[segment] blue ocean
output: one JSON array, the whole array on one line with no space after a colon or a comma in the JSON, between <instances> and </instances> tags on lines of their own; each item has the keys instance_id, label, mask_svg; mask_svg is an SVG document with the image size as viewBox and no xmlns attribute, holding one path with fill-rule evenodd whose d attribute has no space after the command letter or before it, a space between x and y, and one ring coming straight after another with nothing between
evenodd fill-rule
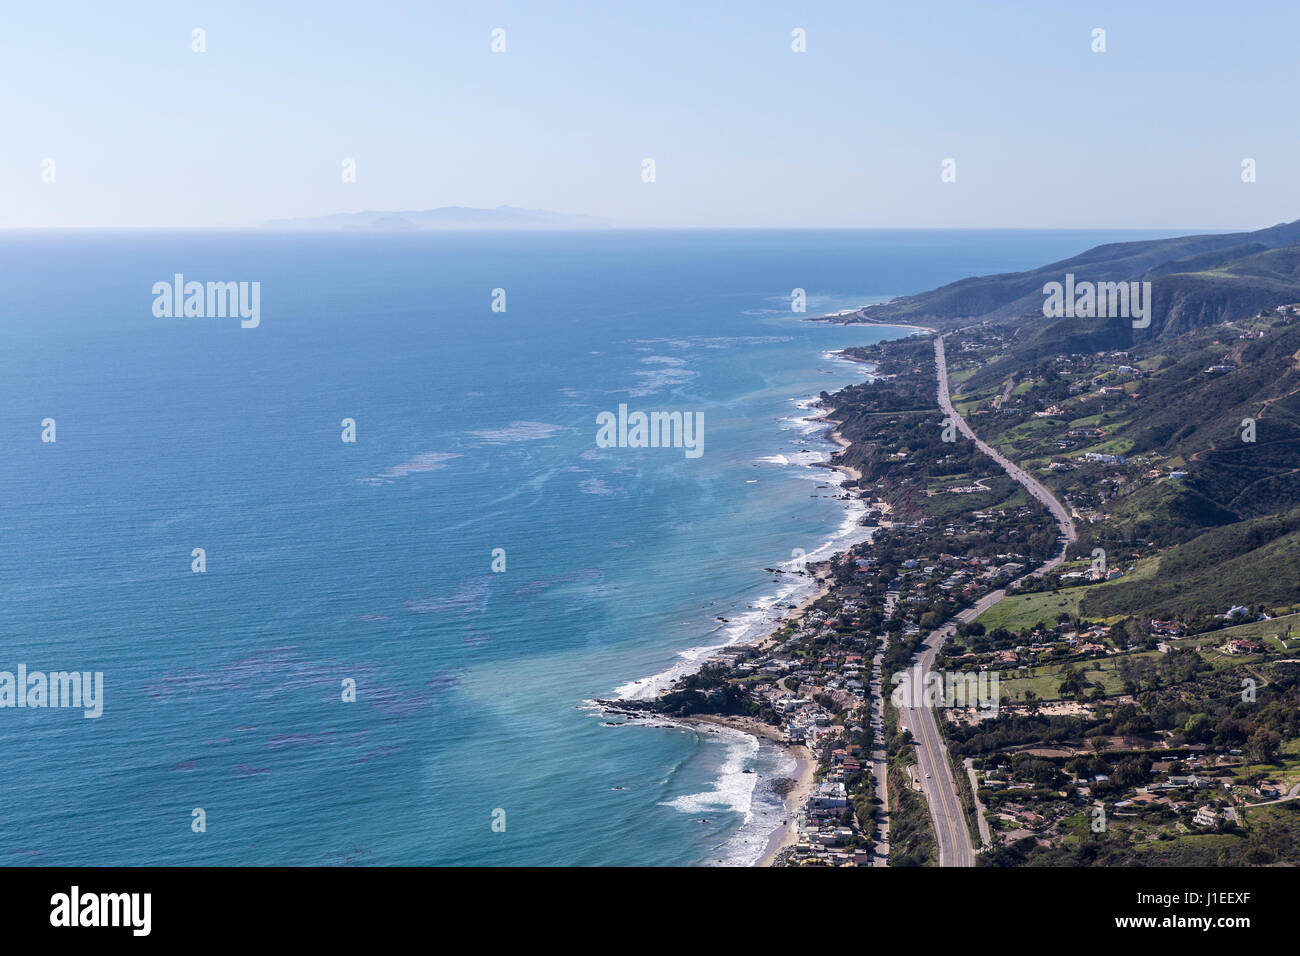
<instances>
[{"instance_id":1,"label":"blue ocean","mask_svg":"<svg viewBox=\"0 0 1300 956\"><path fill-rule=\"evenodd\" d=\"M647 693L727 641L758 637L800 593L763 569L852 540L855 520L822 462L833 448L809 419L809 400L867 376L833 351L910 332L803 321L969 276L1029 268L1108 242L1155 233L911 231L616 231L370 235L251 232L0 233L0 670L103 672L102 717L74 709L0 707L0 863L56 865L750 864L783 812L769 785L793 763L780 751L737 732L609 724L592 699ZM156 317L152 287L179 273L187 280L260 283L260 325L243 329L238 317ZM619 408L700 414L704 449L598 447L596 417ZM807 313L791 312L792 289L807 290Z\"/></svg>"}]
</instances>

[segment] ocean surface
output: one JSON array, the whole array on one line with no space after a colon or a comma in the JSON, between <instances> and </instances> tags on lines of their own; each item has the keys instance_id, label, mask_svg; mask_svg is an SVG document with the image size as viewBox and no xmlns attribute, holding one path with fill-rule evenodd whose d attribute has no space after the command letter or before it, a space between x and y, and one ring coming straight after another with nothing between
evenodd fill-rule
<instances>
[{"instance_id":1,"label":"ocean surface","mask_svg":"<svg viewBox=\"0 0 1300 956\"><path fill-rule=\"evenodd\" d=\"M1153 237L1157 232L682 231L530 234L322 235L262 233L0 233L0 671L103 671L103 716L87 720L80 709L0 709L0 863L61 865L744 864L754 861L783 811L770 786L794 761L741 733L606 724L592 698L648 693L726 641L757 637L803 592L762 570L842 545L857 533L833 473L816 466L833 449L807 420L809 399L866 377L866 369L829 353L908 332L801 321L965 277L1038 266L1106 241ZM237 318L155 318L152 287L179 272L189 281L260 282L260 326L244 329ZM619 408L703 414L704 451L597 447L596 415ZM792 289L807 289L807 314L791 313ZM356 442L341 441L343 419L356 421ZM55 442L41 441L45 418L56 421ZM505 290L505 311L492 311L493 289ZM494 549L504 549L505 572L493 572ZM207 570L190 567L201 547Z\"/></svg>"}]
</instances>

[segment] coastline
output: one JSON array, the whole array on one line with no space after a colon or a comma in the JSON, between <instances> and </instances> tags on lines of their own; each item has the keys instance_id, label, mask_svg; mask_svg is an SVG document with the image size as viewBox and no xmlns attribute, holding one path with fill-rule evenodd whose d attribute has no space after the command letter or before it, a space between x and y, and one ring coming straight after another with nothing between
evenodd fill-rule
<instances>
[{"instance_id":1,"label":"coastline","mask_svg":"<svg viewBox=\"0 0 1300 956\"><path fill-rule=\"evenodd\" d=\"M722 726L764 739L782 747L796 759L794 785L782 798L789 817L769 835L762 854L751 866L758 867L772 866L780 852L798 842L797 809L803 806L813 787L817 761L814 756L805 746L789 744L777 728L751 717L698 714L685 717L671 718L674 722L693 727L708 726Z\"/></svg>"},{"instance_id":2,"label":"coastline","mask_svg":"<svg viewBox=\"0 0 1300 956\"><path fill-rule=\"evenodd\" d=\"M751 717L694 714L689 716L655 715L682 725L698 728L704 726L721 726L767 741L782 748L795 759L794 785L781 797L787 813L785 819L769 833L762 854L750 865L758 867L775 866L783 853L798 842L798 813L812 793L819 762L815 754L802 744L789 743L780 729ZM860 542L852 540L837 542L832 538L824 547L840 543L838 547L823 559L806 563L814 584L812 592L770 624L766 632L753 643L760 647L771 647L785 624L803 615L832 589L831 564L838 558ZM823 409L819 414L808 415L806 421L824 424L819 437L837 447L831 458L854 445L838 430L842 422L833 418ZM862 473L852 466L827 460L818 464L843 475L839 485L846 499L865 500L868 496L855 486L862 481ZM638 697L622 696L616 701L598 701L599 705L620 704L638 711ZM836 358L869 365L873 364L837 351ZM693 662L692 672L698 671L709 659L703 656ZM921 327L889 323L895 327L930 332L934 330ZM654 677L623 686L632 687L653 681ZM852 504L846 504L846 513L852 514ZM868 530L865 540L870 541L873 533ZM674 683L685 675L677 674Z\"/></svg>"},{"instance_id":3,"label":"coastline","mask_svg":"<svg viewBox=\"0 0 1300 956\"><path fill-rule=\"evenodd\" d=\"M772 832L761 856L752 866L758 867L773 867L783 851L796 845L798 838L798 812L812 792L817 762L813 755L803 746L794 746L789 748L795 754L797 762L795 784L784 798L789 817L782 825ZM801 751L807 756L801 756L797 751Z\"/></svg>"},{"instance_id":4,"label":"coastline","mask_svg":"<svg viewBox=\"0 0 1300 956\"><path fill-rule=\"evenodd\" d=\"M672 716L643 711L646 716L694 728L725 727L763 740L782 748L795 759L794 784L782 798L786 811L786 819L769 833L761 855L750 865L754 867L773 867L782 853L798 842L798 810L805 804L813 789L819 760L805 745L789 743L778 728L752 717L700 714ZM849 542L823 562L809 562L808 568L815 589L798 604L784 613L755 644L761 647L772 646L785 623L806 613L814 603L830 592L832 585L830 563L854 545ZM851 445L832 427L840 423L821 417L817 419L833 426L822 435L843 448ZM609 713L609 704L623 704L632 712L638 712L638 699L624 698L617 701L596 701ZM843 473L855 482L861 479L860 473L849 466L827 464L829 468ZM707 657L697 663L702 667Z\"/></svg>"},{"instance_id":5,"label":"coastline","mask_svg":"<svg viewBox=\"0 0 1300 956\"><path fill-rule=\"evenodd\" d=\"M841 422L827 418L820 419L834 426L826 435L828 439L840 446L841 451L846 450L853 444L839 432L838 427ZM857 468L844 464L832 464L828 466L844 474L855 483L861 482L862 474Z\"/></svg>"},{"instance_id":6,"label":"coastline","mask_svg":"<svg viewBox=\"0 0 1300 956\"><path fill-rule=\"evenodd\" d=\"M864 315L865 310L872 306L865 306L861 308L807 318L806 321L845 325L857 325L883 327L892 327L930 333L937 332L935 328L901 322L891 321L879 321ZM853 322L855 316L857 320Z\"/></svg>"},{"instance_id":7,"label":"coastline","mask_svg":"<svg viewBox=\"0 0 1300 956\"><path fill-rule=\"evenodd\" d=\"M838 323L845 325L857 325L871 327L892 327L912 330L918 332L933 333L937 331L934 327L930 327L898 322L881 322L870 320L864 320L855 322L845 321ZM825 319L816 319L812 321L824 321L833 322L832 318Z\"/></svg>"},{"instance_id":8,"label":"coastline","mask_svg":"<svg viewBox=\"0 0 1300 956\"><path fill-rule=\"evenodd\" d=\"M814 787L816 771L819 763L815 755L804 744L790 744L778 728L752 717L694 714L689 716L674 716L665 718L675 723L696 728L712 726L726 727L767 741L782 748L795 759L794 784L782 798L788 816L768 835L762 854L750 865L754 867L770 867L775 866L782 853L798 843L798 810L804 806ZM844 547L834 552L823 562L809 563L808 568L815 583L815 589L797 605L788 611L755 644L761 647L771 646L785 623L802 615L817 601L830 592L832 585L830 563L854 545L848 542ZM830 426L822 436L843 449L853 444L835 429L841 423L823 416L815 416L811 420L823 422ZM826 467L840 472L853 482L859 482L862 476L858 470L847 465L826 463ZM627 705L635 708L636 700L625 700Z\"/></svg>"},{"instance_id":9,"label":"coastline","mask_svg":"<svg viewBox=\"0 0 1300 956\"><path fill-rule=\"evenodd\" d=\"M828 564L859 542L849 538L841 543L839 539L846 537L846 527L842 527L812 553L835 547L823 557L806 557L802 566L808 569L813 590L797 604L769 621L765 630L756 637L731 637L720 643L690 648L679 656L693 655L685 662L673 665L662 672L628 682L615 689L616 697L630 704L657 696L682 678L699 670L712 655L735 643L746 641L761 646L768 645L785 624L805 611L829 591L828 570L818 568L823 564ZM840 422L828 418L825 412L806 414L801 420L822 425L817 434L819 438L838 447L826 459L813 465L842 473L849 482L861 481L861 473L851 466L833 463L828 459L851 445L836 429ZM857 490L845 487L846 481L841 481L838 487L845 496L845 518L853 515L849 492ZM861 502L867 497L859 492L854 500ZM811 404L817 402L816 397L805 400ZM807 411L817 411L804 404ZM868 532L864 539L869 541L871 536ZM797 566L793 561L785 564ZM835 353L840 358L849 358Z\"/></svg>"},{"instance_id":10,"label":"coastline","mask_svg":"<svg viewBox=\"0 0 1300 956\"><path fill-rule=\"evenodd\" d=\"M753 718L727 717L716 715L694 715L682 721L726 726L773 742L783 747L796 758L795 785L783 797L789 817L769 835L762 855L751 865L758 867L770 867L775 865L783 852L798 843L798 810L805 804L813 789L818 762L815 755L805 746L789 744L777 729ZM817 582L816 590L785 615L781 624L802 615L817 601L830 592L832 586L829 564L854 545L848 544L843 549L835 551L822 566L810 567ZM822 436L845 450L854 444L838 431L840 421L821 415L812 418L831 426ZM827 463L826 467L844 474L848 480L856 484L862 480L861 471L849 465ZM770 645L781 628L777 625L757 643L761 647ZM840 357L854 361L864 361L839 353ZM887 504L883 506L887 514L890 510Z\"/></svg>"}]
</instances>

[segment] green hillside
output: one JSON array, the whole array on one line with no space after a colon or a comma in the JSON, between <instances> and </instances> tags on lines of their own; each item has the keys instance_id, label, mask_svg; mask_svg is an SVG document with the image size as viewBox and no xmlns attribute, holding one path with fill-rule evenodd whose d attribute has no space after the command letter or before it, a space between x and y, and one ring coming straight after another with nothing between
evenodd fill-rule
<instances>
[{"instance_id":1,"label":"green hillside","mask_svg":"<svg viewBox=\"0 0 1300 956\"><path fill-rule=\"evenodd\" d=\"M964 279L925 293L903 297L862 310L865 320L921 322L947 328L984 319L1005 319L1042 314L1044 284L1072 273L1081 281L1152 280L1158 318L1147 335L1178 331L1278 304L1300 301L1300 277L1286 267L1287 256L1269 260L1269 253L1290 246L1292 258L1300 253L1300 220L1252 232L1194 236L1101 245L1075 256L1033 270Z\"/></svg>"}]
</instances>

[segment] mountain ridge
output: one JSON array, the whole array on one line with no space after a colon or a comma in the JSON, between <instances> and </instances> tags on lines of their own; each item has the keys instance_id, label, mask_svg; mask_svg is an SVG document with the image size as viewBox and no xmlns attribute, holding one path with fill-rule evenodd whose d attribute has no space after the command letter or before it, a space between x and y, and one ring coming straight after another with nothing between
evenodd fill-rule
<instances>
[{"instance_id":1,"label":"mountain ridge","mask_svg":"<svg viewBox=\"0 0 1300 956\"><path fill-rule=\"evenodd\" d=\"M1300 219L1250 232L1205 234L1105 244L1031 270L966 278L931 290L870 306L835 321L886 323L897 320L949 328L974 322L1007 320L1043 312L1043 285L1073 272L1078 282L1150 281L1155 302L1153 327L1138 338L1162 335L1254 314L1259 309L1300 301L1300 270L1262 269L1274 251L1291 248L1300 259Z\"/></svg>"}]
</instances>

